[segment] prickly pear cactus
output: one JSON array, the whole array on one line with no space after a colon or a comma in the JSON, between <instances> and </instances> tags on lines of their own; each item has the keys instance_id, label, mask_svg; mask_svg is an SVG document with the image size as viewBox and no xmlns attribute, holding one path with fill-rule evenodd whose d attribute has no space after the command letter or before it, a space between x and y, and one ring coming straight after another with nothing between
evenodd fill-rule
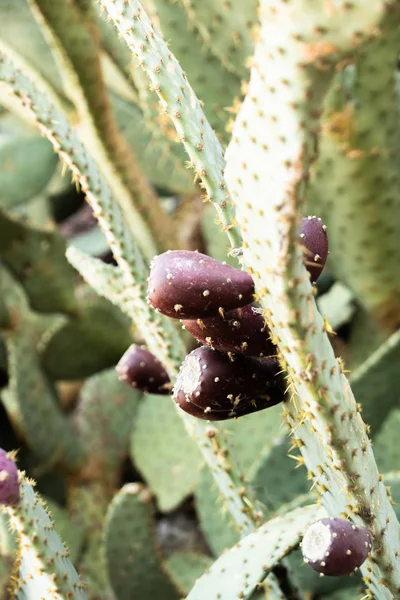
<instances>
[{"instance_id":1,"label":"prickly pear cactus","mask_svg":"<svg viewBox=\"0 0 400 600\"><path fill-rule=\"evenodd\" d=\"M399 532L400 456L397 448L400 339L398 235L399 221L398 69L400 0L379 0L342 2L283 0L99 0L2 0L0 16L0 600L40 598L106 600L129 600L133 595L156 598L279 600L396 599L400 596Z\"/></svg>"}]
</instances>

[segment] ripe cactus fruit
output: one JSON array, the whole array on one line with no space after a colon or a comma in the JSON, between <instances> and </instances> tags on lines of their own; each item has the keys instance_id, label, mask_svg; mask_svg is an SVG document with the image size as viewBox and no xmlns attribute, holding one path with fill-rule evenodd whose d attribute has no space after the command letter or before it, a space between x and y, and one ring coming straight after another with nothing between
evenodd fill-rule
<instances>
[{"instance_id":1,"label":"ripe cactus fruit","mask_svg":"<svg viewBox=\"0 0 400 600\"><path fill-rule=\"evenodd\" d=\"M18 471L15 463L7 454L3 449L0 449L0 504L11 505L16 504L20 499L19 482Z\"/></svg>"},{"instance_id":2,"label":"ripe cactus fruit","mask_svg":"<svg viewBox=\"0 0 400 600\"><path fill-rule=\"evenodd\" d=\"M190 415L203 420L212 421L222 421L248 415L270 407L283 400L283 397L276 401L272 401L269 396L260 396L241 406L235 409L213 410L211 407L201 408L189 401L188 401L181 395L176 402L180 408Z\"/></svg>"},{"instance_id":3,"label":"ripe cactus fruit","mask_svg":"<svg viewBox=\"0 0 400 600\"><path fill-rule=\"evenodd\" d=\"M276 354L276 349L268 335L268 330L262 312L255 303L229 311L204 319L190 320L182 320L184 328L200 342L222 352L234 352L257 357L270 356Z\"/></svg>"},{"instance_id":4,"label":"ripe cactus fruit","mask_svg":"<svg viewBox=\"0 0 400 600\"><path fill-rule=\"evenodd\" d=\"M203 346L194 350L187 356L180 369L173 392L173 396L177 404L188 413L201 418L211 420L222 420L239 416L277 404L284 400L284 383L279 374L279 363L271 358L263 360L239 355L227 355Z\"/></svg>"},{"instance_id":5,"label":"ripe cactus fruit","mask_svg":"<svg viewBox=\"0 0 400 600\"><path fill-rule=\"evenodd\" d=\"M323 223L321 219L315 216L309 216L303 218L299 233L299 235L303 249L305 266L310 275L311 282L315 283L322 272L328 256L328 239L326 231L326 227Z\"/></svg>"},{"instance_id":6,"label":"ripe cactus fruit","mask_svg":"<svg viewBox=\"0 0 400 600\"><path fill-rule=\"evenodd\" d=\"M154 394L169 394L171 390L171 384L170 379L165 369L159 360L143 346L140 346L132 344L123 355L116 368L119 378L135 389Z\"/></svg>"},{"instance_id":7,"label":"ripe cactus fruit","mask_svg":"<svg viewBox=\"0 0 400 600\"><path fill-rule=\"evenodd\" d=\"M218 314L220 308L224 311L241 307L251 303L253 299L254 289L254 284L251 276L247 273L201 253L192 251L176 250L166 252L154 258L152 262L148 288L148 298L151 305L161 313L172 318L185 319L198 319Z\"/></svg>"},{"instance_id":8,"label":"ripe cactus fruit","mask_svg":"<svg viewBox=\"0 0 400 600\"><path fill-rule=\"evenodd\" d=\"M348 521L340 518L323 518L310 526L307 530L301 544L304 560L315 570L323 575L334 576L349 575L359 568L364 562L368 556L372 547L372 536L367 529L357 527Z\"/></svg>"}]
</instances>

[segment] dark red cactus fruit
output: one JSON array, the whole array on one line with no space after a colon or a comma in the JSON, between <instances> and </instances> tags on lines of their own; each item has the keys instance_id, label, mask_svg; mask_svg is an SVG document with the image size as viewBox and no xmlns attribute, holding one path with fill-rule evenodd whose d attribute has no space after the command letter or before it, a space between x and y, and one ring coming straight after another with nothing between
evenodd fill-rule
<instances>
[{"instance_id":1,"label":"dark red cactus fruit","mask_svg":"<svg viewBox=\"0 0 400 600\"><path fill-rule=\"evenodd\" d=\"M276 348L269 338L269 331L262 314L262 310L255 303L204 319L190 320L182 320L185 329L200 342L222 352L242 353L248 356L263 357L276 354Z\"/></svg>"},{"instance_id":2,"label":"dark red cactus fruit","mask_svg":"<svg viewBox=\"0 0 400 600\"><path fill-rule=\"evenodd\" d=\"M193 416L204 420L213 421L221 421L240 417L260 411L275 405L283 400L283 395L282 390L273 389L273 393L269 396L261 396L239 407L231 409L215 410L209 406L204 409L197 406L186 400L184 396L180 395L177 403L182 410ZM273 399L273 395L276 395L275 399Z\"/></svg>"},{"instance_id":3,"label":"dark red cactus fruit","mask_svg":"<svg viewBox=\"0 0 400 600\"><path fill-rule=\"evenodd\" d=\"M19 480L17 467L15 463L7 454L3 449L0 449L0 504L12 505L17 503L20 499Z\"/></svg>"},{"instance_id":4,"label":"dark red cactus fruit","mask_svg":"<svg viewBox=\"0 0 400 600\"><path fill-rule=\"evenodd\" d=\"M303 247L304 261L312 283L316 282L324 267L328 256L328 239L326 231L326 227L323 223L321 219L315 216L308 216L303 218L301 227L299 233L300 240Z\"/></svg>"},{"instance_id":5,"label":"dark red cactus fruit","mask_svg":"<svg viewBox=\"0 0 400 600\"><path fill-rule=\"evenodd\" d=\"M250 304L253 300L254 284L250 275L243 271L220 262L206 255L192 251L177 250L166 252L154 258L152 262L148 288L148 298L151 305L161 313L173 318L184 319L194 319L203 318L218 314L219 309L226 311Z\"/></svg>"},{"instance_id":6,"label":"dark red cactus fruit","mask_svg":"<svg viewBox=\"0 0 400 600\"><path fill-rule=\"evenodd\" d=\"M227 355L211 349L203 345L191 352L182 364L174 387L173 394L176 403L184 410L192 407L187 407L188 403L200 409L204 414L203 418L209 418L213 415L222 417L226 414L225 418L231 418L254 411L261 405L265 408L283 401L284 397L284 382L279 373L280 368L278 362L272 359L258 359L241 355ZM195 409L190 409L194 412L201 414ZM252 401L256 402L251 407Z\"/></svg>"},{"instance_id":7,"label":"dark red cactus fruit","mask_svg":"<svg viewBox=\"0 0 400 600\"><path fill-rule=\"evenodd\" d=\"M120 360L116 368L120 380L124 381L133 388L145 392L156 394L170 394L172 386L168 375L165 369L159 360L143 346L131 345Z\"/></svg>"},{"instance_id":8,"label":"dark red cactus fruit","mask_svg":"<svg viewBox=\"0 0 400 600\"><path fill-rule=\"evenodd\" d=\"M367 558L372 548L372 536L367 529L357 527L348 521L338 518L324 518L315 523L308 528L304 536L301 545L304 559L315 571L328 576L342 576L351 574L361 566Z\"/></svg>"}]
</instances>

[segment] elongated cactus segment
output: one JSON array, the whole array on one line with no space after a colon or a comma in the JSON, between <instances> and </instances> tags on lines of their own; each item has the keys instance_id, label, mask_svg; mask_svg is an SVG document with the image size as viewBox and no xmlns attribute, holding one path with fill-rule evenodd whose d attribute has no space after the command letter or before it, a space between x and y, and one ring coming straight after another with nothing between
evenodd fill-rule
<instances>
[{"instance_id":1,"label":"elongated cactus segment","mask_svg":"<svg viewBox=\"0 0 400 600\"><path fill-rule=\"evenodd\" d=\"M206 200L211 200L217 211L223 229L228 235L232 248L241 248L241 236L236 226L235 213L232 202L228 195L224 178L225 163L221 146L205 116L200 102L188 82L185 74L163 38L154 30L148 17L138 0L115 0L100 0L102 5L146 73L158 95L163 108L171 119L190 158L191 164L202 183L207 194Z\"/></svg>"},{"instance_id":2,"label":"elongated cactus segment","mask_svg":"<svg viewBox=\"0 0 400 600\"><path fill-rule=\"evenodd\" d=\"M169 46L179 62L197 96L204 104L204 111L209 123L220 139L227 143L229 139L227 128L230 117L229 109L234 103L235 97L240 95L241 89L241 80L236 74L228 70L215 55L210 48L205 45L203 40L193 28L190 16L182 5L181 0L177 2L173 0L152 0L164 39L169 41Z\"/></svg>"},{"instance_id":3,"label":"elongated cactus segment","mask_svg":"<svg viewBox=\"0 0 400 600\"><path fill-rule=\"evenodd\" d=\"M310 209L321 215L327 224L330 237L332 270L355 294L359 302L387 333L395 331L400 324L400 282L398 268L400 256L398 243L400 207L398 159L399 151L399 114L397 68L399 16L397 2L390 2L386 18L381 25L381 34L360 50L355 61L338 73L325 103L319 147L319 156L312 170L307 201ZM379 126L371 126L379 121Z\"/></svg>"},{"instance_id":4,"label":"elongated cactus segment","mask_svg":"<svg viewBox=\"0 0 400 600\"><path fill-rule=\"evenodd\" d=\"M3 403L10 417L36 456L45 463L52 461L56 464L61 464L69 470L74 471L81 465L84 458L83 449L76 439L69 418L63 413L54 390L41 367L35 345L38 327L37 318L28 310L26 297L20 287L6 271L2 271L2 293L11 318L5 333L5 339L8 353L9 375L9 387L3 394ZM43 427L44 422L48 424L48 428Z\"/></svg>"},{"instance_id":5,"label":"elongated cactus segment","mask_svg":"<svg viewBox=\"0 0 400 600\"><path fill-rule=\"evenodd\" d=\"M78 308L73 289L73 271L65 259L65 242L60 234L56 231L49 231L30 226L0 210L0 258L25 288L32 308L40 312L64 312L68 314L76 314Z\"/></svg>"},{"instance_id":6,"label":"elongated cactus segment","mask_svg":"<svg viewBox=\"0 0 400 600\"><path fill-rule=\"evenodd\" d=\"M140 169L132 150L126 142L117 126L101 68L100 37L92 10L83 12L74 4L64 3L57 6L50 0L29 0L33 13L43 28L53 53L57 59L63 77L67 83L68 92L76 107L91 152L108 182L123 212L125 221L131 232L135 232L137 242L145 256L150 259L157 251L159 243L162 250L170 246L167 242L163 248L162 241L171 233L169 217L164 212L152 188ZM81 60L83 48L85 53L85 60ZM154 235L157 231L157 241Z\"/></svg>"},{"instance_id":7,"label":"elongated cactus segment","mask_svg":"<svg viewBox=\"0 0 400 600\"><path fill-rule=\"evenodd\" d=\"M45 331L39 344L39 352L41 364L48 375L54 380L72 380L91 376L95 373L114 366L123 352L128 348L133 339L130 330L130 320L115 306L103 298L99 297L87 285L77 289L76 295L82 307L77 315L68 320L61 319Z\"/></svg>"},{"instance_id":8,"label":"elongated cactus segment","mask_svg":"<svg viewBox=\"0 0 400 600\"><path fill-rule=\"evenodd\" d=\"M29 481L22 479L20 488L21 494L20 502L16 506L6 508L12 524L19 537L19 556L18 573L13 584L13 592L18 599L31 598L51 597L60 600L67 598L74 600L86 600L83 585L69 559L69 553L58 537L51 520L40 498L34 491Z\"/></svg>"},{"instance_id":9,"label":"elongated cactus segment","mask_svg":"<svg viewBox=\"0 0 400 600\"><path fill-rule=\"evenodd\" d=\"M252 279L247 273L229 266L201 253L188 251L168 251L152 260L148 289L148 298L153 307L163 314L173 318L201 318L216 314L219 310L224 311L247 305L253 300L254 287Z\"/></svg>"},{"instance_id":10,"label":"elongated cactus segment","mask_svg":"<svg viewBox=\"0 0 400 600\"><path fill-rule=\"evenodd\" d=\"M212 566L207 573L198 580L189 594L186 600L202 600L210 595L211 591L223 600L230 600L235 597L250 598L252 593L259 583L263 582L267 575L279 561L298 545L306 528L317 518L323 518L326 514L324 509L315 505L297 509L287 514L283 517L278 517L266 523L255 532L244 538L229 551L224 553Z\"/></svg>"},{"instance_id":11,"label":"elongated cactus segment","mask_svg":"<svg viewBox=\"0 0 400 600\"><path fill-rule=\"evenodd\" d=\"M372 549L372 534L364 528L359 528L344 519L330 517L332 518L324 518L313 524L308 528L301 543L304 560L315 570L324 575L337 576L349 575L359 568L366 559Z\"/></svg>"},{"instance_id":12,"label":"elongated cactus segment","mask_svg":"<svg viewBox=\"0 0 400 600\"><path fill-rule=\"evenodd\" d=\"M277 342L296 397L287 409L287 420L298 442L306 464L322 496L322 502L331 515L350 516L356 526L372 528L380 551L374 554L361 566L365 581L372 593L380 599L391 598L400 592L399 545L399 526L385 489L381 482L365 427L345 376L334 355L326 330L326 325L316 309L311 285L306 275L297 238L306 181L315 146L315 133L318 129L324 96L334 76L334 65L356 51L355 32L359 45L378 32L392 6L382 1L368 3L352 2L352 21L343 6L328 16L327 4L321 1L311 13L301 0L287 10L277 10L268 2L261 2L261 27L248 94L240 110L227 153L227 181L236 205L237 218L242 227L244 245L243 260L254 276L258 300L265 310L273 340ZM251 165L245 161L245 156L251 156ZM322 56L316 49L323 49Z\"/></svg>"},{"instance_id":13,"label":"elongated cactus segment","mask_svg":"<svg viewBox=\"0 0 400 600\"><path fill-rule=\"evenodd\" d=\"M17 503L20 499L19 480L17 467L12 457L8 455L3 449L0 449L0 504L12 505Z\"/></svg>"},{"instance_id":14,"label":"elongated cactus segment","mask_svg":"<svg viewBox=\"0 0 400 600\"><path fill-rule=\"evenodd\" d=\"M203 412L203 419L218 420L218 416L231 417L238 416L252 412L251 406L254 401L254 410L274 405L283 401L284 397L284 383L278 375L279 369L279 363L272 359L257 359L240 355L227 355L203 346L189 353L182 365L174 387L173 394L176 403L190 414L197 416Z\"/></svg>"},{"instance_id":15,"label":"elongated cactus segment","mask_svg":"<svg viewBox=\"0 0 400 600\"><path fill-rule=\"evenodd\" d=\"M171 390L171 384L169 376L159 360L143 346L132 344L121 358L116 368L119 378L131 387L135 389L153 394L169 394Z\"/></svg>"},{"instance_id":16,"label":"elongated cactus segment","mask_svg":"<svg viewBox=\"0 0 400 600\"><path fill-rule=\"evenodd\" d=\"M109 507L106 518L105 530L106 557L108 574L115 593L118 600L130 600L136 597L158 600L177 600L179 596L162 568L155 541L155 526L150 491L140 484L126 484L113 499Z\"/></svg>"},{"instance_id":17,"label":"elongated cactus segment","mask_svg":"<svg viewBox=\"0 0 400 600\"><path fill-rule=\"evenodd\" d=\"M84 448L87 459L80 476L86 481L96 481L103 482L106 489L114 489L120 476L124 459L128 456L131 436L134 420L137 412L140 396L138 392L131 389L118 380L115 369L111 368L97 373L86 380L80 392L79 399L74 414L74 422L77 438Z\"/></svg>"},{"instance_id":18,"label":"elongated cactus segment","mask_svg":"<svg viewBox=\"0 0 400 600\"><path fill-rule=\"evenodd\" d=\"M267 326L260 307L255 304L250 304L244 307L221 313L215 316L202 319L182 320L182 324L187 331L200 342L222 352L241 353L249 356L260 357L270 356L276 354L276 348L270 340Z\"/></svg>"}]
</instances>

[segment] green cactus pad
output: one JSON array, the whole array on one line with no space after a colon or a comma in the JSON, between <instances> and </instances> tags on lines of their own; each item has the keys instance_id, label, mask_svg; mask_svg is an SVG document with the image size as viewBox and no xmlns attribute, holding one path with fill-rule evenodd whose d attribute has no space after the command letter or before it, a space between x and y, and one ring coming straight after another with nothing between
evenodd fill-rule
<instances>
[{"instance_id":1,"label":"green cactus pad","mask_svg":"<svg viewBox=\"0 0 400 600\"><path fill-rule=\"evenodd\" d=\"M176 552L169 557L165 562L165 566L170 578L181 594L186 596L190 591L196 580L200 578L207 569L212 566L213 560L211 557L204 554L193 552Z\"/></svg>"},{"instance_id":2,"label":"green cactus pad","mask_svg":"<svg viewBox=\"0 0 400 600\"><path fill-rule=\"evenodd\" d=\"M77 434L85 450L88 460L84 470L92 480L101 480L115 485L118 481L123 459L129 455L129 447L133 422L137 411L140 394L129 387L123 382L119 381L115 369L113 368L94 375L87 380L81 390L79 400L74 415Z\"/></svg>"},{"instance_id":3,"label":"green cactus pad","mask_svg":"<svg viewBox=\"0 0 400 600\"><path fill-rule=\"evenodd\" d=\"M397 471L400 470L400 447L398 442L400 427L400 409L395 408L388 414L379 432L374 441L374 453L379 468L381 472Z\"/></svg>"},{"instance_id":4,"label":"green cactus pad","mask_svg":"<svg viewBox=\"0 0 400 600\"><path fill-rule=\"evenodd\" d=\"M212 566L207 573L198 580L189 594L186 600L202 600L209 596L211 592L222 600L231 600L235 598L248 599L259 583L263 581L276 564L280 562L290 551L298 545L305 530L310 524L326 515L325 510L317 505L313 505L297 509L282 517L278 517L268 522L256 531L244 538L229 551L223 554Z\"/></svg>"},{"instance_id":5,"label":"green cactus pad","mask_svg":"<svg viewBox=\"0 0 400 600\"><path fill-rule=\"evenodd\" d=\"M263 459L256 470L250 474L252 488L258 500L264 508L266 514L277 511L281 504L285 504L294 500L298 495L307 494L312 486L312 482L307 481L307 474L305 468L294 459L287 454L298 455L296 451L289 452L290 439L286 436L282 436L274 441L264 454Z\"/></svg>"},{"instance_id":6,"label":"green cactus pad","mask_svg":"<svg viewBox=\"0 0 400 600\"><path fill-rule=\"evenodd\" d=\"M148 100L149 105L147 109L151 111L151 120L142 113L139 107L118 97L113 96L113 105L117 121L126 139L132 147L144 172L154 185L177 194L190 193L194 191L193 176L185 167L186 155L181 145L177 143L175 131L172 136L167 127L168 123L160 114L157 95L155 99L156 107L152 110L151 99Z\"/></svg>"},{"instance_id":7,"label":"green cactus pad","mask_svg":"<svg viewBox=\"0 0 400 600\"><path fill-rule=\"evenodd\" d=\"M363 419L371 428L371 432L374 436L381 426L391 408L398 403L398 367L400 359L400 332L396 332L376 350L350 375L350 382L356 400L361 404Z\"/></svg>"},{"instance_id":8,"label":"green cactus pad","mask_svg":"<svg viewBox=\"0 0 400 600\"><path fill-rule=\"evenodd\" d=\"M195 492L195 497L197 513L199 517L202 531L206 538L207 542L215 556L219 556L222 552L237 543L240 538L240 533L234 523L218 491L212 475L208 469L202 469L199 483Z\"/></svg>"},{"instance_id":9,"label":"green cactus pad","mask_svg":"<svg viewBox=\"0 0 400 600\"><path fill-rule=\"evenodd\" d=\"M225 128L229 118L228 108L232 106L234 98L240 94L240 79L228 71L222 66L220 61L205 48L202 40L195 36L188 21L187 14L181 3L170 0L153 0L159 19L164 39L170 40L171 48L185 72L196 94L204 104L205 113L213 129L219 133L222 138L227 139Z\"/></svg>"},{"instance_id":10,"label":"green cactus pad","mask_svg":"<svg viewBox=\"0 0 400 600\"><path fill-rule=\"evenodd\" d=\"M9 371L10 382L7 392L3 392L2 399L10 418L26 440L35 455L43 462L61 464L72 470L76 469L81 463L83 459L83 453L82 448L75 438L75 434L67 416L63 414L54 391L41 369L39 364L35 346L37 323L31 314L20 312L18 316L20 320L11 329L6 331L5 336L8 351ZM10 293L9 298L11 307L16 311L15 298Z\"/></svg>"},{"instance_id":11,"label":"green cactus pad","mask_svg":"<svg viewBox=\"0 0 400 600\"><path fill-rule=\"evenodd\" d=\"M82 290L77 296L82 307L77 316L67 320L63 319L59 321L59 325L44 333L40 345L40 360L45 371L53 380L67 380L83 378L116 364L122 355L132 342L129 319L116 307L107 300L96 295L88 287Z\"/></svg>"},{"instance_id":12,"label":"green cactus pad","mask_svg":"<svg viewBox=\"0 0 400 600\"><path fill-rule=\"evenodd\" d=\"M64 509L53 500L42 495L48 513L54 523L54 527L56 532L69 551L69 556L72 563L76 564L80 552L83 544L84 532L78 525L72 522L65 509Z\"/></svg>"},{"instance_id":13,"label":"green cactus pad","mask_svg":"<svg viewBox=\"0 0 400 600\"><path fill-rule=\"evenodd\" d=\"M203 211L202 220L202 232L206 242L207 254L220 261L225 262L229 265L238 268L240 267L238 260L234 257L227 255L230 249L229 242L226 237L227 236L222 235L222 227L219 223L213 206L205 206Z\"/></svg>"},{"instance_id":14,"label":"green cactus pad","mask_svg":"<svg viewBox=\"0 0 400 600\"><path fill-rule=\"evenodd\" d=\"M242 417L224 424L225 437L228 443L231 447L231 460L237 464L240 471L246 475L247 479L251 479L254 472L259 464L263 463L264 459L264 454L269 451L275 440L282 437L282 405L276 405L265 411L261 411L257 414L250 415Z\"/></svg>"},{"instance_id":15,"label":"green cactus pad","mask_svg":"<svg viewBox=\"0 0 400 600\"><path fill-rule=\"evenodd\" d=\"M245 2L227 2L223 0L179 0L186 8L190 22L200 35L206 47L221 60L222 64L231 71L237 74L242 78L248 78L249 74L246 62L254 53L254 28L258 23L257 12L258 0L249 0Z\"/></svg>"},{"instance_id":16,"label":"green cactus pad","mask_svg":"<svg viewBox=\"0 0 400 600\"><path fill-rule=\"evenodd\" d=\"M77 305L73 290L73 271L65 258L65 242L59 233L55 231L46 231L24 224L0 211L0 258L25 288L32 308L40 312L59 312L74 313L77 309Z\"/></svg>"},{"instance_id":17,"label":"green cactus pad","mask_svg":"<svg viewBox=\"0 0 400 600\"><path fill-rule=\"evenodd\" d=\"M100 526L100 531L94 532L87 540L83 554L79 563L79 572L87 586L87 592L88 600L114 600L115 596L111 587L107 571L104 540L102 528Z\"/></svg>"},{"instance_id":18,"label":"green cactus pad","mask_svg":"<svg viewBox=\"0 0 400 600\"><path fill-rule=\"evenodd\" d=\"M398 267L400 254L398 242L400 215L399 175L397 157L400 149L399 129L398 85L396 77L398 22L390 13L382 25L383 35L377 37L361 50L357 60L339 73L326 99L319 144L319 157L314 167L309 193L312 210L321 216L328 227L331 265L334 273L352 289L359 302L390 332L396 330L400 321L400 280ZM370 126L379 119L379 127Z\"/></svg>"},{"instance_id":19,"label":"green cactus pad","mask_svg":"<svg viewBox=\"0 0 400 600\"><path fill-rule=\"evenodd\" d=\"M199 479L199 471L202 460L200 452L193 441L189 438L175 406L167 396L145 395L137 413L132 433L131 452L132 460L147 482L156 496L160 511L169 511L175 508L189 495L196 489Z\"/></svg>"},{"instance_id":20,"label":"green cactus pad","mask_svg":"<svg viewBox=\"0 0 400 600\"><path fill-rule=\"evenodd\" d=\"M0 39L6 42L10 48L22 58L26 64L31 65L34 70L39 73L41 78L52 85L60 92L62 89L61 79L54 59L44 36L40 28L34 18L29 7L27 0L2 0L0 7Z\"/></svg>"},{"instance_id":21,"label":"green cactus pad","mask_svg":"<svg viewBox=\"0 0 400 600\"><path fill-rule=\"evenodd\" d=\"M116 596L118 600L131 600L135 598L152 598L152 600L178 600L178 595L166 574L162 569L155 542L154 531L155 526L150 494L148 490L139 484L127 484L120 490L111 503L107 513L105 529L106 558L109 577Z\"/></svg>"},{"instance_id":22,"label":"green cactus pad","mask_svg":"<svg viewBox=\"0 0 400 600\"><path fill-rule=\"evenodd\" d=\"M28 132L23 135L14 131L11 120L3 117L0 121L0 206L5 209L10 209L29 200L41 192L48 184L54 172L58 160L50 143L43 138L37 135L35 131L30 136Z\"/></svg>"},{"instance_id":23,"label":"green cactus pad","mask_svg":"<svg viewBox=\"0 0 400 600\"><path fill-rule=\"evenodd\" d=\"M86 600L86 596L83 590L83 586L69 558L69 553L60 540L40 497L35 493L30 483L26 480L21 480L21 502L17 505L6 509L10 517L11 523L19 535L19 556L18 575L15 581L13 591L17 599L54 597L55 598L69 598L73 600Z\"/></svg>"}]
</instances>

